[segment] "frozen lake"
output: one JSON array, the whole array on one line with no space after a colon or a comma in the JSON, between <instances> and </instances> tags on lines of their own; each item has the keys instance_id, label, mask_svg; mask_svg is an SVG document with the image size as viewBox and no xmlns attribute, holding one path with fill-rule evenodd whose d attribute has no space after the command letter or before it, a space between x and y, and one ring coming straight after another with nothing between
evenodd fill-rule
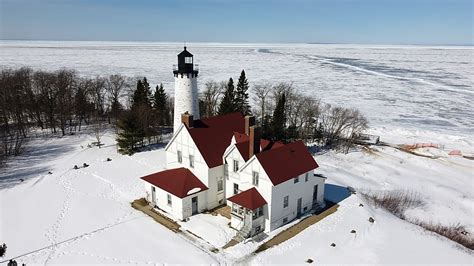
<instances>
[{"instance_id":1,"label":"frozen lake","mask_svg":"<svg viewBox=\"0 0 474 266\"><path fill-rule=\"evenodd\" d=\"M326 102L360 109L369 119L371 126L379 128L402 128L410 131L417 129L452 135L471 136L474 123L473 101L474 95L474 47L447 47L348 45L298 44L254 44L188 43L189 50L195 55L195 63L200 65L200 87L208 80L226 80L230 77L237 79L241 70L245 69L251 85L263 83L292 82L299 91L319 97ZM64 67L77 69L81 75L89 76L119 73L129 76L146 76L152 85L162 82L169 92L173 91L172 64L176 63L176 56L182 49L182 43L116 42L66 42L44 41L0 41L0 68L29 66L35 69L56 70Z\"/></svg>"}]
</instances>

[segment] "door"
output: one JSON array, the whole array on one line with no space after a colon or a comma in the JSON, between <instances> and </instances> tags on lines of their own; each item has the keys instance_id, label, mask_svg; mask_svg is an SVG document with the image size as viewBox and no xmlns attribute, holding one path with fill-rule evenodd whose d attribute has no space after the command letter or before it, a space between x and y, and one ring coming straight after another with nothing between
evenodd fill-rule
<instances>
[{"instance_id":1,"label":"door","mask_svg":"<svg viewBox=\"0 0 474 266\"><path fill-rule=\"evenodd\" d=\"M197 214L198 212L198 197L196 196L197 197L193 197L192 200L192 215Z\"/></svg>"},{"instance_id":2,"label":"door","mask_svg":"<svg viewBox=\"0 0 474 266\"><path fill-rule=\"evenodd\" d=\"M301 215L302 199L303 198L299 198L297 201L297 215L299 216Z\"/></svg>"},{"instance_id":3,"label":"door","mask_svg":"<svg viewBox=\"0 0 474 266\"><path fill-rule=\"evenodd\" d=\"M317 203L318 199L318 185L315 185L313 191L313 205L314 207Z\"/></svg>"},{"instance_id":4,"label":"door","mask_svg":"<svg viewBox=\"0 0 474 266\"><path fill-rule=\"evenodd\" d=\"M156 187L152 186L152 203L155 204L156 204L156 193L155 188Z\"/></svg>"}]
</instances>

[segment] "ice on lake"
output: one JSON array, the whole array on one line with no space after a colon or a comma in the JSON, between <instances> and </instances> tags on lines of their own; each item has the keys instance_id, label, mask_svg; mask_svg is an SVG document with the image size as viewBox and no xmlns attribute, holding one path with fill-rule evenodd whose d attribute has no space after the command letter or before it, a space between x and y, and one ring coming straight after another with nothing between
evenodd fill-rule
<instances>
[{"instance_id":1,"label":"ice on lake","mask_svg":"<svg viewBox=\"0 0 474 266\"><path fill-rule=\"evenodd\" d=\"M292 82L297 89L305 93L314 95L329 103L360 109L369 119L372 126L381 127L399 127L411 130L421 129L452 134L469 135L474 123L474 119L472 99L474 95L474 51L473 47L449 46L445 47L368 45L302 44L258 44L188 43L189 50L195 55L195 63L200 64L200 76L199 83L201 87L209 80L226 80L230 77L237 79L241 70L245 69L251 85L266 83ZM64 67L77 69L80 75L91 76L118 73L130 76L146 76L152 84L162 83L169 92L173 91L172 64L176 63L176 56L183 48L181 43L135 42L70 42L48 41L0 41L0 68L29 66L35 69L56 70Z\"/></svg>"}]
</instances>

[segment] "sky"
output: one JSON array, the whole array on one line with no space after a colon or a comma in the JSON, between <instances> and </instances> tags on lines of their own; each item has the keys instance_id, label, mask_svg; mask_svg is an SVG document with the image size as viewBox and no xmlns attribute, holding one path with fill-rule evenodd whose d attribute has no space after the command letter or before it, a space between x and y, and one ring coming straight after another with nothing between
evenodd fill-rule
<instances>
[{"instance_id":1,"label":"sky","mask_svg":"<svg viewBox=\"0 0 474 266\"><path fill-rule=\"evenodd\" d=\"M259 42L282 43L356 43L379 44L433 44L474 45L473 0L285 0L198 0L29 0L0 0L0 39L29 40L85 40L108 41L164 41L187 42Z\"/></svg>"}]
</instances>

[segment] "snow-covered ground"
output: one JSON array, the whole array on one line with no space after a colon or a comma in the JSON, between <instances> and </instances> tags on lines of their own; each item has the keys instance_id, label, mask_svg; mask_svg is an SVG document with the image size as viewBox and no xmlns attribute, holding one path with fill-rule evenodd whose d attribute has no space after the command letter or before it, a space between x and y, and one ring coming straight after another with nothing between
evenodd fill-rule
<instances>
[{"instance_id":1,"label":"snow-covered ground","mask_svg":"<svg viewBox=\"0 0 474 266\"><path fill-rule=\"evenodd\" d=\"M471 160L454 157L435 159L415 156L389 147L379 148L375 154L355 151L346 155L332 152L315 156L321 167L317 171L329 177L325 197L340 204L338 211L312 226L290 240L254 256L249 255L263 242L242 243L216 254L205 250L193 241L172 232L130 206L131 201L144 195L142 183L138 177L162 169L164 165L164 151L162 147L128 156L117 154L112 133L104 137L105 146L88 148L87 144L94 141L93 135L84 133L61 138L45 139L41 137L30 142L24 155L10 161L6 170L0 174L0 180L4 181L0 190L1 207L0 218L1 224L0 239L9 245L6 258L20 256L17 261L28 264L105 263L139 264L240 262L245 263L302 263L310 258L320 263L455 263L472 264L474 256L465 249L446 239L424 231L418 227L403 221L380 209L374 209L358 195L349 196L345 187L349 185L362 189L408 189L419 193L427 205L408 212L407 216L446 224L461 223L473 230L474 197L472 191L472 178L473 164ZM222 247L235 233L227 224L226 217L200 214L181 224L183 230L188 230L217 248ZM82 165L85 161L91 166L72 171L73 165ZM369 216L377 221L373 224L368 222ZM349 232L356 229L356 235Z\"/></svg>"},{"instance_id":2,"label":"snow-covered ground","mask_svg":"<svg viewBox=\"0 0 474 266\"><path fill-rule=\"evenodd\" d=\"M415 263L474 264L474 255L445 238L434 235L371 206L357 195L343 196L346 186L377 191L403 189L418 193L425 202L423 206L407 211L407 217L448 225L460 223L474 233L474 161L447 154L455 148L465 154L474 154L473 114L474 78L473 47L366 46L357 45L259 44L188 44L200 66L200 85L210 79L236 78L241 69L245 68L251 84L267 82L290 81L302 92L317 95L327 102L358 108L369 118L372 134L380 135L382 141L394 144L433 143L441 145L441 149L423 148L420 153L437 155L436 159L421 157L388 147L376 147L374 152L353 151L348 154L329 152L315 157L321 167L317 171L327 176L326 197L340 201L338 211L284 243L253 256L248 255L261 243L250 242L232 247L216 254L208 251L181 235L172 232L130 207L130 201L143 196L143 186L138 177L163 169L165 163L163 147L129 156L117 155L113 134L106 134L103 148L88 148L87 144L94 141L92 134L50 138L37 137L30 141L24 154L11 160L0 173L0 241L8 244L7 258L22 256L16 260L26 264L107 263L138 264L203 264L229 262L258 263L302 263L311 257L316 263ZM0 68L30 66L36 69L56 70L62 67L76 68L81 75L104 75L118 72L127 75L147 76L152 83L163 82L167 90L173 92L171 67L182 44L170 43L51 42L0 41ZM226 224L225 218L199 215L180 225L216 247L221 247L234 233ZM78 171L71 168L85 162L91 165ZM376 218L374 224L368 222L368 217Z\"/></svg>"}]
</instances>

